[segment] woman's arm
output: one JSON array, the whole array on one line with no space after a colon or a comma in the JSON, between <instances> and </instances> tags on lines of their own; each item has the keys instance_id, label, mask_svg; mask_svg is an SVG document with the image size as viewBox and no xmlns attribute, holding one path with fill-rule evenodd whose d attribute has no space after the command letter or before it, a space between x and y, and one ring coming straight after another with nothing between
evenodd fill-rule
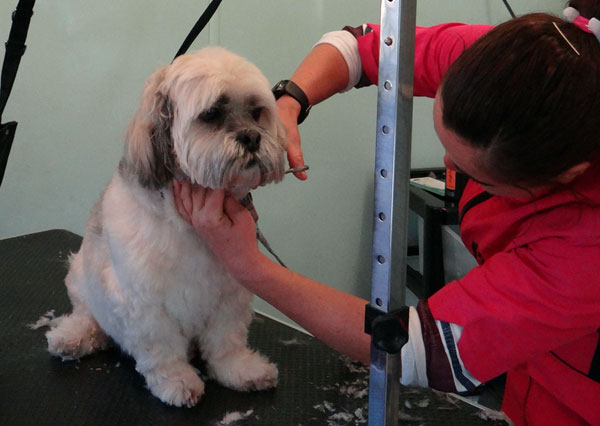
<instances>
[{"instance_id":1,"label":"woman's arm","mask_svg":"<svg viewBox=\"0 0 600 426\"><path fill-rule=\"evenodd\" d=\"M341 53L333 46L329 44L319 44L313 48L301 63L290 79L304 91L311 105L315 105L341 91L347 86L349 74L347 65ZM288 133L287 142L288 161L291 168L298 168L304 166L304 161L301 149L301 144L297 121L300 110L300 104L293 98L284 94L277 102L279 116ZM298 172L294 175L303 181L307 178L306 172Z\"/></svg>"},{"instance_id":2,"label":"woman's arm","mask_svg":"<svg viewBox=\"0 0 600 426\"><path fill-rule=\"evenodd\" d=\"M275 307L303 327L317 338L332 348L353 358L368 364L370 351L370 336L364 333L364 311L367 301L313 280L275 264L260 252L257 245L254 222L249 212L234 199L226 195L223 190L211 190L175 181L173 186L176 204L180 214L190 224L224 264L227 269L249 290Z\"/></svg>"},{"instance_id":3,"label":"woman's arm","mask_svg":"<svg viewBox=\"0 0 600 426\"><path fill-rule=\"evenodd\" d=\"M364 314L367 301L323 284L280 266L261 254L254 272L244 279L243 284L251 291L275 307L330 347L338 351L364 363L369 365L370 343L370 336L364 333Z\"/></svg>"},{"instance_id":4,"label":"woman's arm","mask_svg":"<svg viewBox=\"0 0 600 426\"><path fill-rule=\"evenodd\" d=\"M363 34L363 27L347 27L340 32L356 38L356 45L335 37L324 40L313 48L298 67L291 78L305 93L311 105L315 105L332 96L348 88L351 73L350 68L361 75L354 76L358 78L358 87L377 83L379 60L379 37L380 29L378 25L369 24L367 34ZM415 96L423 96L434 97L447 69L462 52L483 34L493 27L489 26L450 23L431 27L417 27L415 42L415 58L414 91ZM282 96L277 103L280 118L288 132L288 161L291 167L295 168L304 166L297 120L301 108L296 100L288 96ZM294 175L304 181L307 177L306 172L299 172ZM353 77L351 85L357 82ZM345 52L345 57L339 49Z\"/></svg>"}]
</instances>

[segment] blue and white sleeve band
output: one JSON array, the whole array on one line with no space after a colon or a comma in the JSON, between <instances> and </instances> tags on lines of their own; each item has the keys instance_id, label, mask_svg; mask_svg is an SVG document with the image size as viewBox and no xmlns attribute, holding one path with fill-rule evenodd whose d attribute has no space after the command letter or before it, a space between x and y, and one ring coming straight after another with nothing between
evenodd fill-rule
<instances>
[{"instance_id":1,"label":"blue and white sleeve band","mask_svg":"<svg viewBox=\"0 0 600 426\"><path fill-rule=\"evenodd\" d=\"M325 33L321 38L313 47L322 44L329 44L335 47L342 55L348 67L349 75L349 79L347 87L342 92L348 91L358 83L362 74L362 68L360 56L358 50L358 43L355 37L350 32L342 30Z\"/></svg>"},{"instance_id":2,"label":"blue and white sleeve band","mask_svg":"<svg viewBox=\"0 0 600 426\"><path fill-rule=\"evenodd\" d=\"M409 307L408 337L408 341L401 350L401 376L400 383L405 386L429 387L429 377L434 377L439 383L439 377L447 376L449 381L447 389L437 389L440 390L456 392L460 394L471 394L481 383L466 368L460 356L457 345L462 333L463 327L451 323L434 320L439 333L435 338L441 340L442 345L424 341L421 321L418 312L414 307ZM430 348L435 347L439 348L439 356L445 356L448 361L447 365L452 371L427 371L428 362L426 344ZM432 358L432 363L440 366L441 364Z\"/></svg>"},{"instance_id":3,"label":"blue and white sleeve band","mask_svg":"<svg viewBox=\"0 0 600 426\"><path fill-rule=\"evenodd\" d=\"M443 343L444 348L452 369L453 377L455 386L458 393L470 393L481 384L466 368L460 356L457 345L462 333L463 327L456 324L435 320Z\"/></svg>"}]
</instances>

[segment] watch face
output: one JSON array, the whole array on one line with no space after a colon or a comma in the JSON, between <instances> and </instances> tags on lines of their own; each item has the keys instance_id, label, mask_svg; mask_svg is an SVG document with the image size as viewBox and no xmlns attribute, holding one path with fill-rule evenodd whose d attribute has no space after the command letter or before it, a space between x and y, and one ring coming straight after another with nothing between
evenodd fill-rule
<instances>
[{"instance_id":1,"label":"watch face","mask_svg":"<svg viewBox=\"0 0 600 426\"><path fill-rule=\"evenodd\" d=\"M285 86L287 82L287 81L283 80L285 81L281 81L278 83L276 85L273 89L273 93L274 93L276 99L277 99L285 94Z\"/></svg>"}]
</instances>

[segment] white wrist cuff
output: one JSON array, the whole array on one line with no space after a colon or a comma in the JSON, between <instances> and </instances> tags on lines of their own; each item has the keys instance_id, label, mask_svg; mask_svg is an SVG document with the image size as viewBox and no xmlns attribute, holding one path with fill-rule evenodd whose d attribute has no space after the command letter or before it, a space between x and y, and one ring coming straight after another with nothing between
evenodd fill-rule
<instances>
[{"instance_id":1,"label":"white wrist cuff","mask_svg":"<svg viewBox=\"0 0 600 426\"><path fill-rule=\"evenodd\" d=\"M409 309L409 328L408 332L409 336L408 342L404 345L401 351L401 356L402 370L400 383L405 386L428 387L428 380L426 366L426 354L422 335L420 319L415 308L411 306Z\"/></svg>"},{"instance_id":2,"label":"white wrist cuff","mask_svg":"<svg viewBox=\"0 0 600 426\"><path fill-rule=\"evenodd\" d=\"M349 75L349 79L347 87L342 92L348 91L358 83L362 74L362 68L360 56L358 50L358 43L355 37L350 32L342 30L325 33L318 42L312 47L322 44L329 44L335 47L342 55L348 67Z\"/></svg>"}]
</instances>

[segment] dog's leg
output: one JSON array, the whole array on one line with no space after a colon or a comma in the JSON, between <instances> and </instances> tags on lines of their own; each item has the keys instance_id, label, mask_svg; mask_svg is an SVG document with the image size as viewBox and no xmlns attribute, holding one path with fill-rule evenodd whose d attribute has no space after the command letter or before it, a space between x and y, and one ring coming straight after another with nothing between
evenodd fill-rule
<instances>
[{"instance_id":1,"label":"dog's leg","mask_svg":"<svg viewBox=\"0 0 600 426\"><path fill-rule=\"evenodd\" d=\"M48 342L48 351L52 354L60 357L64 360L70 360L77 359L90 354L96 351L105 349L108 345L109 339L91 315L85 309L75 309L72 314L59 317L52 321L55 326L45 334Z\"/></svg>"},{"instance_id":2,"label":"dog's leg","mask_svg":"<svg viewBox=\"0 0 600 426\"><path fill-rule=\"evenodd\" d=\"M220 318L216 326L218 330L211 329L204 337L201 342L202 352L203 357L207 362L210 376L214 378L222 384L230 388L241 391L259 390L270 389L277 385L278 370L275 364L269 362L267 358L246 346L247 326L232 316L230 319Z\"/></svg>"},{"instance_id":3,"label":"dog's leg","mask_svg":"<svg viewBox=\"0 0 600 426\"><path fill-rule=\"evenodd\" d=\"M155 340L153 344L145 341L143 347L135 348L132 354L136 360L136 370L144 376L149 389L154 395L167 404L190 407L194 406L204 393L204 383L193 368L188 362L187 353L187 339L177 334L175 329L168 338Z\"/></svg>"},{"instance_id":4,"label":"dog's leg","mask_svg":"<svg viewBox=\"0 0 600 426\"><path fill-rule=\"evenodd\" d=\"M77 359L96 351L105 349L109 342L109 338L100 327L78 295L81 276L81 255L78 254L73 258L69 272L65 280L68 292L73 308L72 314L56 318L51 321L51 328L46 334L48 345L48 351L52 354L60 357L64 360Z\"/></svg>"}]
</instances>

